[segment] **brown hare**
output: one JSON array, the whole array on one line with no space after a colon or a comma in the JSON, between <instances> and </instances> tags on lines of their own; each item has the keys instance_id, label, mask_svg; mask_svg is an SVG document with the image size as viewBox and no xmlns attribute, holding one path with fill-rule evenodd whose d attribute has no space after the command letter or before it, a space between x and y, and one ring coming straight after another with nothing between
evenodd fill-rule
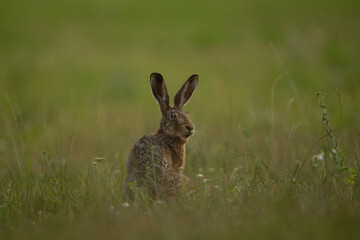
<instances>
[{"instance_id":1,"label":"brown hare","mask_svg":"<svg viewBox=\"0 0 360 240\"><path fill-rule=\"evenodd\" d=\"M190 136L194 134L195 128L187 113L181 109L190 99L198 83L198 75L192 75L179 90L174 98L174 105L170 108L169 101L169 97L165 83L161 74L157 73L152 73L150 77L150 83L153 95L160 108L162 116L159 127L154 133L143 136L135 143L129 155L127 165L127 177L125 181L123 191L126 198L130 200L134 199L137 190L141 189L146 191L146 195L150 196L153 199L173 199L180 195L182 179L186 179L180 170L184 167L185 161L185 145L188 141Z\"/></svg>"}]
</instances>

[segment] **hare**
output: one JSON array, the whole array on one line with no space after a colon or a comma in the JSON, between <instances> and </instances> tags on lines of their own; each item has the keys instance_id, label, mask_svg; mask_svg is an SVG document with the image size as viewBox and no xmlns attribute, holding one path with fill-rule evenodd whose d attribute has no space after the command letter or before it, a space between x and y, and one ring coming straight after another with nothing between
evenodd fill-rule
<instances>
[{"instance_id":1,"label":"hare","mask_svg":"<svg viewBox=\"0 0 360 240\"><path fill-rule=\"evenodd\" d=\"M129 155L127 165L127 177L124 184L123 191L125 197L130 200L134 199L135 192L134 189L145 189L147 194L153 199L173 199L180 195L181 185L182 179L188 179L182 174L181 170L184 166L185 162L185 145L196 130L187 113L181 109L190 99L198 83L198 75L192 75L179 90L174 98L174 105L170 108L169 101L169 97L165 83L161 74L157 73L152 73L150 77L150 83L153 95L160 108L162 116L159 127L154 133L143 136L135 143Z\"/></svg>"}]
</instances>

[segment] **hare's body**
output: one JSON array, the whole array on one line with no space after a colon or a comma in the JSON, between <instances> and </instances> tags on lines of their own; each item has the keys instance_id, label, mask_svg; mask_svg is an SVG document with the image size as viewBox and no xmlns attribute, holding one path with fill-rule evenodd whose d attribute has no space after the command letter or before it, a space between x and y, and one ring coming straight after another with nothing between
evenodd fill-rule
<instances>
[{"instance_id":1,"label":"hare's body","mask_svg":"<svg viewBox=\"0 0 360 240\"><path fill-rule=\"evenodd\" d=\"M189 137L194 133L194 127L187 113L181 110L182 106L189 100L197 84L198 80L197 75L193 75L183 86L175 97L175 103L173 107L170 107L166 87L161 75L153 73L150 80L153 93L155 98L159 104L162 114L160 126L155 133L143 136L135 143L129 155L127 166L127 170L128 174L124 184L124 193L127 198L134 199L134 189L145 189L151 198L155 199L160 198L174 198L180 194L182 178L187 178L181 174L181 169L185 163L185 145L188 141Z\"/></svg>"},{"instance_id":2,"label":"hare's body","mask_svg":"<svg viewBox=\"0 0 360 240\"><path fill-rule=\"evenodd\" d=\"M132 198L133 198L131 190L128 185L132 182L136 183L140 186L145 187L152 198L165 197L169 196L174 197L179 195L181 186L181 172L179 168L184 166L185 148L184 144L175 143L176 140L170 138L163 134L156 134L146 135L140 138L135 144L132 149L128 159L128 163L127 167L128 171L128 176L125 183L125 187L124 191Z\"/></svg>"}]
</instances>

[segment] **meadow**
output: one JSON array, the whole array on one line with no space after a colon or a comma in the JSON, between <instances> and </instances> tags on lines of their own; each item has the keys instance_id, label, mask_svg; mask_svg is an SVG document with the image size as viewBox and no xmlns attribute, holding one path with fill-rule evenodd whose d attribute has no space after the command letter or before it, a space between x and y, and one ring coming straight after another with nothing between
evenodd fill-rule
<instances>
[{"instance_id":1,"label":"meadow","mask_svg":"<svg viewBox=\"0 0 360 240\"><path fill-rule=\"evenodd\" d=\"M337 1L281 1L233 1L146 1L142 0L34 1L15 0L1 3L0 10L0 239L266 239L360 239L360 2L351 0ZM122 197L122 185L126 175L126 160L133 144L142 135L155 131L160 121L160 111L151 94L149 77L152 72L159 72L164 76L171 100L184 81L192 74L199 74L199 85L186 109L197 129L187 145L185 173L190 181L183 187L184 196L174 203L141 201L126 203Z\"/></svg>"}]
</instances>

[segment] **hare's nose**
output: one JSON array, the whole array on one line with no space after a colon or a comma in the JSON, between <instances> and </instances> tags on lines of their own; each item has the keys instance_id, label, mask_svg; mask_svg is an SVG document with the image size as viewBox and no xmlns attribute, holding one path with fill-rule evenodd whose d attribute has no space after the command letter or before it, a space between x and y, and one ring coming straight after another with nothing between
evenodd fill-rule
<instances>
[{"instance_id":1,"label":"hare's nose","mask_svg":"<svg viewBox=\"0 0 360 240\"><path fill-rule=\"evenodd\" d=\"M194 129L192 126L187 125L186 128L188 131L192 133Z\"/></svg>"}]
</instances>

